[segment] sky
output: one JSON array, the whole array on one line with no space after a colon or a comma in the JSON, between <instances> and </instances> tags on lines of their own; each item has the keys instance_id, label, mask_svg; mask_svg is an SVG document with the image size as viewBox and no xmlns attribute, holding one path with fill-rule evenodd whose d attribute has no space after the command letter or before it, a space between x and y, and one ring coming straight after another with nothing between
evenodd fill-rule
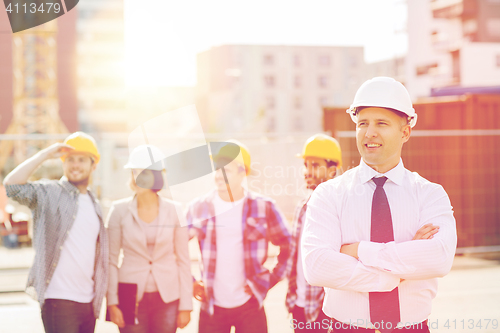
<instances>
[{"instance_id":1,"label":"sky","mask_svg":"<svg viewBox=\"0 0 500 333\"><path fill-rule=\"evenodd\" d=\"M227 44L247 44L361 46L365 46L365 61L370 62L387 59L404 54L407 48L407 37L405 32L406 8L404 0L256 0L248 1L230 0L152 0L145 2L133 0L125 0L125 58L126 82L128 86L194 86L196 82L196 54L216 46Z\"/></svg>"}]
</instances>

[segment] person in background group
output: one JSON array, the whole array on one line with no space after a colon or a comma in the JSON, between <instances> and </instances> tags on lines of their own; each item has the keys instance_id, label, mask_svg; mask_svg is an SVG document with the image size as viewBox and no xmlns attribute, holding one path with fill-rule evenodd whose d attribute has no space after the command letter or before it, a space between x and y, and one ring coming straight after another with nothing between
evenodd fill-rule
<instances>
[{"instance_id":1,"label":"person in background group","mask_svg":"<svg viewBox=\"0 0 500 333\"><path fill-rule=\"evenodd\" d=\"M134 192L134 196L114 202L108 216L108 228L110 243L109 253L110 257L110 274L107 298L111 321L119 326L121 333L174 333L178 327L183 328L189 323L192 306L192 284L188 246L188 227L181 227L176 211L175 203L158 195L164 184L162 173L163 167L161 161L164 156L156 146L143 145L135 148L131 153L125 168L131 170L129 185ZM137 314L138 324L126 325L121 311L119 307L118 290L120 282L137 284ZM120 250L124 250L122 265L118 267ZM150 155L159 163L151 163Z\"/></svg>"},{"instance_id":2,"label":"person in background group","mask_svg":"<svg viewBox=\"0 0 500 333\"><path fill-rule=\"evenodd\" d=\"M94 138L82 132L75 132L62 143L57 143L39 152L18 166L5 178L4 183L8 196L31 209L33 213L33 245L36 253L34 262L29 274L26 292L39 301L44 328L46 333L87 333L94 332L95 324L100 311L107 286L108 270L108 240L99 205L94 195L88 187L92 173L96 168L100 157ZM64 176L59 180L44 180L28 183L29 176L45 161L53 158L62 158Z\"/></svg>"},{"instance_id":3,"label":"person in background group","mask_svg":"<svg viewBox=\"0 0 500 333\"><path fill-rule=\"evenodd\" d=\"M409 139L417 118L408 93L403 85L392 78L377 77L367 81L358 89L353 103L348 111L356 125L356 143L361 156L360 165L317 187L309 199L302 241L303 261L306 280L313 285L325 287L326 293L323 310L331 319L331 332L391 332L395 330L410 332L429 332L427 321L431 311L431 303L437 292L437 278L446 275L451 269L457 242L455 219L448 195L440 185L432 183L415 173L405 169L401 157L402 147Z\"/></svg>"},{"instance_id":4,"label":"person in background group","mask_svg":"<svg viewBox=\"0 0 500 333\"><path fill-rule=\"evenodd\" d=\"M187 220L191 235L197 237L202 255L202 281L194 283L194 296L202 302L199 323L199 333L229 333L234 325L236 333L267 333L267 321L263 306L263 302L269 289L284 277L289 251L290 236L285 225L285 220L272 200L244 188L242 184L245 178L250 172L250 154L244 145L236 141L224 146L212 157L217 169L215 177L216 190L203 197L197 199L188 206ZM263 266L268 256L268 241L280 247L277 264L270 271ZM242 159L234 159L232 145L238 145Z\"/></svg>"},{"instance_id":5,"label":"person in background group","mask_svg":"<svg viewBox=\"0 0 500 333\"><path fill-rule=\"evenodd\" d=\"M288 289L286 299L287 310L293 315L292 327L296 333L307 332L327 332L330 320L321 309L323 303L324 291L323 287L312 286L305 281L301 257L300 240L309 197L299 203L295 213L290 250L290 257L287 267ZM324 134L316 134L308 139L305 144L302 153L297 156L304 159L304 177L307 189L313 190L322 183L335 177L338 171L342 166L342 158L340 145L335 139Z\"/></svg>"}]
</instances>

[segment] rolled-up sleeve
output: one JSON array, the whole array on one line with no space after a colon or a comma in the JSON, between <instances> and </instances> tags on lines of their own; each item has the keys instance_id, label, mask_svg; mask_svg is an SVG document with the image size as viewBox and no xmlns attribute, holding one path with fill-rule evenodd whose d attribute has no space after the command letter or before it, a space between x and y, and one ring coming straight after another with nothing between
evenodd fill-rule
<instances>
[{"instance_id":1,"label":"rolled-up sleeve","mask_svg":"<svg viewBox=\"0 0 500 333\"><path fill-rule=\"evenodd\" d=\"M37 205L39 196L46 194L43 183L38 182L29 182L25 184L21 184L7 185L5 187L7 196L21 204L26 206L33 210Z\"/></svg>"}]
</instances>

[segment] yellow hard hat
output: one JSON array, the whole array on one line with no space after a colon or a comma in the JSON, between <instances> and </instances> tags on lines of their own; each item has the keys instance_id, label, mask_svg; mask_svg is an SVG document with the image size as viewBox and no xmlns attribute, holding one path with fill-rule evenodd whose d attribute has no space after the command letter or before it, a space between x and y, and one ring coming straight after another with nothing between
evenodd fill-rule
<instances>
[{"instance_id":1,"label":"yellow hard hat","mask_svg":"<svg viewBox=\"0 0 500 333\"><path fill-rule=\"evenodd\" d=\"M99 154L95 140L89 135L85 133L81 132L76 132L68 136L64 141L64 143L74 148L73 152L77 152L86 153L92 155L93 159L96 164L99 162L100 158L100 154ZM67 155L60 157L63 162Z\"/></svg>"},{"instance_id":2,"label":"yellow hard hat","mask_svg":"<svg viewBox=\"0 0 500 333\"><path fill-rule=\"evenodd\" d=\"M249 175L251 171L251 159L248 148L245 145L238 141L233 139L229 139L231 140L227 140L223 141L235 144L239 146L242 158L243 158L243 164L245 168L246 175ZM211 155L212 159L225 158L232 160L234 159L234 151L233 146L229 145L223 145L212 157Z\"/></svg>"},{"instance_id":3,"label":"yellow hard hat","mask_svg":"<svg viewBox=\"0 0 500 333\"><path fill-rule=\"evenodd\" d=\"M297 157L305 158L306 157L316 157L331 161L336 162L339 169L342 165L342 158L341 149L338 141L330 136L321 133L311 136L306 142L303 148L302 154L297 154Z\"/></svg>"}]
</instances>

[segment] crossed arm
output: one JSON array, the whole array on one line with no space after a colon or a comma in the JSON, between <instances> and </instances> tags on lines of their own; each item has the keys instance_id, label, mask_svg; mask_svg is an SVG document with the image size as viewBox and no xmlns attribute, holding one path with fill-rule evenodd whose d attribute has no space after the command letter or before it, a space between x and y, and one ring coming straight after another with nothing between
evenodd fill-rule
<instances>
[{"instance_id":1,"label":"crossed arm","mask_svg":"<svg viewBox=\"0 0 500 333\"><path fill-rule=\"evenodd\" d=\"M432 225L432 223L428 223L421 227L416 233L412 240L428 239L432 239L439 230L439 226ZM360 242L349 244L345 244L341 246L340 251L342 253L350 256L356 259L359 259L358 254L358 250Z\"/></svg>"},{"instance_id":2,"label":"crossed arm","mask_svg":"<svg viewBox=\"0 0 500 333\"><path fill-rule=\"evenodd\" d=\"M427 279L443 276L450 271L456 245L456 227L448 197L442 188L437 188L436 200L422 209L420 213L420 220L422 225L413 238L406 242L400 242L378 243L366 241L350 244L343 243L338 212L322 188L318 188L309 201L302 240L303 258L306 280L312 285L359 292L390 291L400 284L401 279Z\"/></svg>"}]
</instances>

